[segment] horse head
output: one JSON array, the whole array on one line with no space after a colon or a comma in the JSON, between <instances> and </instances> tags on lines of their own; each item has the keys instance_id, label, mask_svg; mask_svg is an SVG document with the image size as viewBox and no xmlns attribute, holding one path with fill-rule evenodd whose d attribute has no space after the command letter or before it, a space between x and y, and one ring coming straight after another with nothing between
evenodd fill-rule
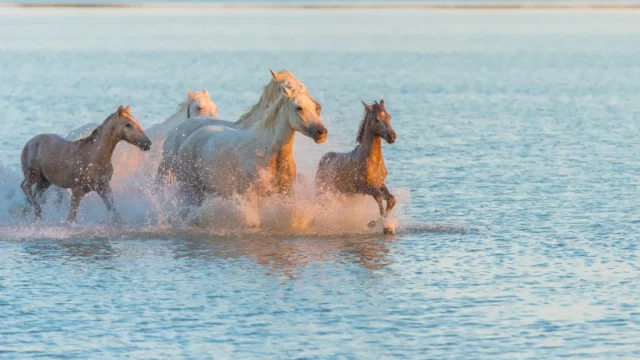
<instances>
[{"instance_id":1,"label":"horse head","mask_svg":"<svg viewBox=\"0 0 640 360\"><path fill-rule=\"evenodd\" d=\"M387 143L391 144L395 142L396 138L396 134L391 125L391 117L388 113L385 107L384 101L382 98L379 103L374 101L374 104L370 105L362 102L366 113L358 135L358 142L363 141L365 128L372 132L374 136L378 136L386 140Z\"/></svg>"},{"instance_id":2,"label":"horse head","mask_svg":"<svg viewBox=\"0 0 640 360\"><path fill-rule=\"evenodd\" d=\"M115 133L119 140L123 140L136 146L143 151L147 151L150 150L151 142L136 119L130 114L130 106L124 107L120 104L115 114L115 122L113 126Z\"/></svg>"},{"instance_id":3,"label":"horse head","mask_svg":"<svg viewBox=\"0 0 640 360\"><path fill-rule=\"evenodd\" d=\"M283 85L281 88L284 96L284 109L288 117L289 124L291 128L314 140L318 144L322 143L326 140L328 131L320 119L320 111L317 102L311 98L307 92L303 88L293 89Z\"/></svg>"},{"instance_id":4,"label":"horse head","mask_svg":"<svg viewBox=\"0 0 640 360\"><path fill-rule=\"evenodd\" d=\"M212 117L217 118L218 109L216 104L211 100L208 90L204 89L202 92L194 91L193 92L187 89L187 99L185 103L187 107L187 118L196 117Z\"/></svg>"}]
</instances>

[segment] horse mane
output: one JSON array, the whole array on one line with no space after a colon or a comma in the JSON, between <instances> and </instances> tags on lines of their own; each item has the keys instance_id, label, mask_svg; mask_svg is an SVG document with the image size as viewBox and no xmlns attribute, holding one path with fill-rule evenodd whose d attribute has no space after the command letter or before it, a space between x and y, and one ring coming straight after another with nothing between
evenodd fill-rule
<instances>
[{"instance_id":1,"label":"horse mane","mask_svg":"<svg viewBox=\"0 0 640 360\"><path fill-rule=\"evenodd\" d=\"M278 100L271 106L267 110L263 115L251 128L257 128L264 129L273 128L277 125L278 119L278 113L280 109L284 104L286 96L282 93Z\"/></svg>"},{"instance_id":2,"label":"horse mane","mask_svg":"<svg viewBox=\"0 0 640 360\"><path fill-rule=\"evenodd\" d=\"M103 121L103 123L97 127L87 136L83 138L79 139L74 142L75 143L79 145L87 144L95 142L100 134L100 130L104 127L107 122L113 118L116 114L117 113L114 113L110 115Z\"/></svg>"},{"instance_id":3,"label":"horse mane","mask_svg":"<svg viewBox=\"0 0 640 360\"><path fill-rule=\"evenodd\" d=\"M368 120L370 116L374 116L381 110L386 111L385 106L384 108L384 103L381 104L374 100L374 104L371 105L372 108L370 112L365 110L364 116L359 125L359 128L356 139L356 143L360 144L364 139L365 132L367 120Z\"/></svg>"},{"instance_id":4,"label":"horse mane","mask_svg":"<svg viewBox=\"0 0 640 360\"><path fill-rule=\"evenodd\" d=\"M236 124L242 124L248 121L254 113L258 112L263 104L269 104L275 102L280 93L279 90L279 85L283 85L290 89L299 88L303 88L303 85L292 73L285 69L277 73L281 78L280 82L275 81L273 77L268 84L264 86L262 94L258 102L249 108L236 122Z\"/></svg>"},{"instance_id":5,"label":"horse mane","mask_svg":"<svg viewBox=\"0 0 640 360\"><path fill-rule=\"evenodd\" d=\"M184 101L177 104L177 111L173 114L165 119L162 123L163 124L167 123L171 120L180 112L184 109L191 105L192 102L200 97L200 95L204 94L200 92L193 92L194 96L187 94L185 99Z\"/></svg>"}]
</instances>

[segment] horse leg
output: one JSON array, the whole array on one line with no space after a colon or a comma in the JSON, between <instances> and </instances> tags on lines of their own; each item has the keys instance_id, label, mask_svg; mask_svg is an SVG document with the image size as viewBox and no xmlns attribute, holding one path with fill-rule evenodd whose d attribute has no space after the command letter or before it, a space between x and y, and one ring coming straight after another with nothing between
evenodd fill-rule
<instances>
[{"instance_id":1,"label":"horse leg","mask_svg":"<svg viewBox=\"0 0 640 360\"><path fill-rule=\"evenodd\" d=\"M253 190L249 190L246 198L248 203L248 207L246 211L246 219L245 217L246 225L250 228L257 228L260 226L259 203L259 197L257 193Z\"/></svg>"},{"instance_id":2,"label":"horse leg","mask_svg":"<svg viewBox=\"0 0 640 360\"><path fill-rule=\"evenodd\" d=\"M381 190L368 184L361 187L361 192L368 195L372 196L376 201L378 205L380 214L384 221L386 217L383 204L383 196ZM371 221L368 225L369 228L375 227L375 221Z\"/></svg>"},{"instance_id":3,"label":"horse leg","mask_svg":"<svg viewBox=\"0 0 640 360\"><path fill-rule=\"evenodd\" d=\"M378 188L368 187L367 191L366 193L374 198L377 203L379 207L379 210L381 217L385 218L386 216L384 209L383 202L383 197L381 192Z\"/></svg>"},{"instance_id":4,"label":"horse leg","mask_svg":"<svg viewBox=\"0 0 640 360\"><path fill-rule=\"evenodd\" d=\"M55 189L57 196L56 201L56 205L59 206L60 206L63 200L65 190L67 190L63 188L57 187Z\"/></svg>"},{"instance_id":5,"label":"horse leg","mask_svg":"<svg viewBox=\"0 0 640 360\"><path fill-rule=\"evenodd\" d=\"M385 217L387 217L390 212L394 207L396 203L395 197L390 193L387 187L383 184L381 188L381 191L387 203L386 209L385 212Z\"/></svg>"},{"instance_id":6,"label":"horse leg","mask_svg":"<svg viewBox=\"0 0 640 360\"><path fill-rule=\"evenodd\" d=\"M121 220L120 216L116 210L114 204L112 189L108 183L102 185L98 188L97 192L103 201L108 211L112 214L114 222L120 222Z\"/></svg>"},{"instance_id":7,"label":"horse leg","mask_svg":"<svg viewBox=\"0 0 640 360\"><path fill-rule=\"evenodd\" d=\"M21 187L27 198L28 203L34 208L35 216L35 220L40 220L41 216L41 208L37 203L33 195L32 191L32 187L35 182L35 175L32 170L25 174L25 179L21 182ZM25 207L25 216L27 211Z\"/></svg>"},{"instance_id":8,"label":"horse leg","mask_svg":"<svg viewBox=\"0 0 640 360\"><path fill-rule=\"evenodd\" d=\"M77 210L80 202L82 198L87 193L81 188L73 188L71 197L69 213L67 222L71 223L75 223L76 221Z\"/></svg>"},{"instance_id":9,"label":"horse leg","mask_svg":"<svg viewBox=\"0 0 640 360\"><path fill-rule=\"evenodd\" d=\"M195 202L195 196L193 190L184 185L180 185L178 192L179 211L177 212L182 220L185 220L189 212L190 208Z\"/></svg>"},{"instance_id":10,"label":"horse leg","mask_svg":"<svg viewBox=\"0 0 640 360\"><path fill-rule=\"evenodd\" d=\"M51 184L48 180L44 179L41 180L41 181L36 184L34 197L37 203L38 202L39 202L43 195L45 191L49 188Z\"/></svg>"}]
</instances>

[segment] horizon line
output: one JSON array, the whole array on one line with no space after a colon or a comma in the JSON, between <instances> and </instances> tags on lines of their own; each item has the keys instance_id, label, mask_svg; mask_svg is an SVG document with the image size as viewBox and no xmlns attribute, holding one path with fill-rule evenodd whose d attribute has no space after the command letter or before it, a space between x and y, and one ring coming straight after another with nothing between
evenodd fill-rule
<instances>
[{"instance_id":1,"label":"horizon line","mask_svg":"<svg viewBox=\"0 0 640 360\"><path fill-rule=\"evenodd\" d=\"M315 10L376 9L384 10L401 9L448 10L640 10L640 4L620 3L615 4L599 3L571 3L537 4L532 3L518 4L497 4L493 3L477 4L412 4L408 3L394 4L367 3L361 4L356 3L346 4L310 4L306 3L292 4L281 4L277 3L265 4L199 3L114 3L110 4L98 3L16 3L0 2L0 8L83 8L140 9L251 9L261 9L266 10L289 9Z\"/></svg>"}]
</instances>

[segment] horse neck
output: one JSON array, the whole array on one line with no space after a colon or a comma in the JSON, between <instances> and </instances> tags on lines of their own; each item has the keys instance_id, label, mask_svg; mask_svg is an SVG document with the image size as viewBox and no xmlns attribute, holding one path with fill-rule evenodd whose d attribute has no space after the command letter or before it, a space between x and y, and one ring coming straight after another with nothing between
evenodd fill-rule
<instances>
[{"instance_id":1,"label":"horse neck","mask_svg":"<svg viewBox=\"0 0 640 360\"><path fill-rule=\"evenodd\" d=\"M383 162L382 151L382 137L374 135L373 131L369 130L369 121L365 125L365 134L362 140L357 149L358 154L360 158L366 159L370 159L379 162Z\"/></svg>"},{"instance_id":2,"label":"horse neck","mask_svg":"<svg viewBox=\"0 0 640 360\"><path fill-rule=\"evenodd\" d=\"M86 144L90 149L84 149L88 155L90 153L91 162L101 165L108 163L110 164L112 155L118 142L121 140L117 138L113 125L107 120L100 128L96 140Z\"/></svg>"},{"instance_id":3,"label":"horse neck","mask_svg":"<svg viewBox=\"0 0 640 360\"><path fill-rule=\"evenodd\" d=\"M291 156L295 135L295 131L289 124L286 118L280 118L280 115L283 110L281 106L272 116L278 117L275 124L268 125L263 131L259 130L257 132L258 136L265 136L267 147L270 147L272 152L278 152L281 158L284 156Z\"/></svg>"}]
</instances>

